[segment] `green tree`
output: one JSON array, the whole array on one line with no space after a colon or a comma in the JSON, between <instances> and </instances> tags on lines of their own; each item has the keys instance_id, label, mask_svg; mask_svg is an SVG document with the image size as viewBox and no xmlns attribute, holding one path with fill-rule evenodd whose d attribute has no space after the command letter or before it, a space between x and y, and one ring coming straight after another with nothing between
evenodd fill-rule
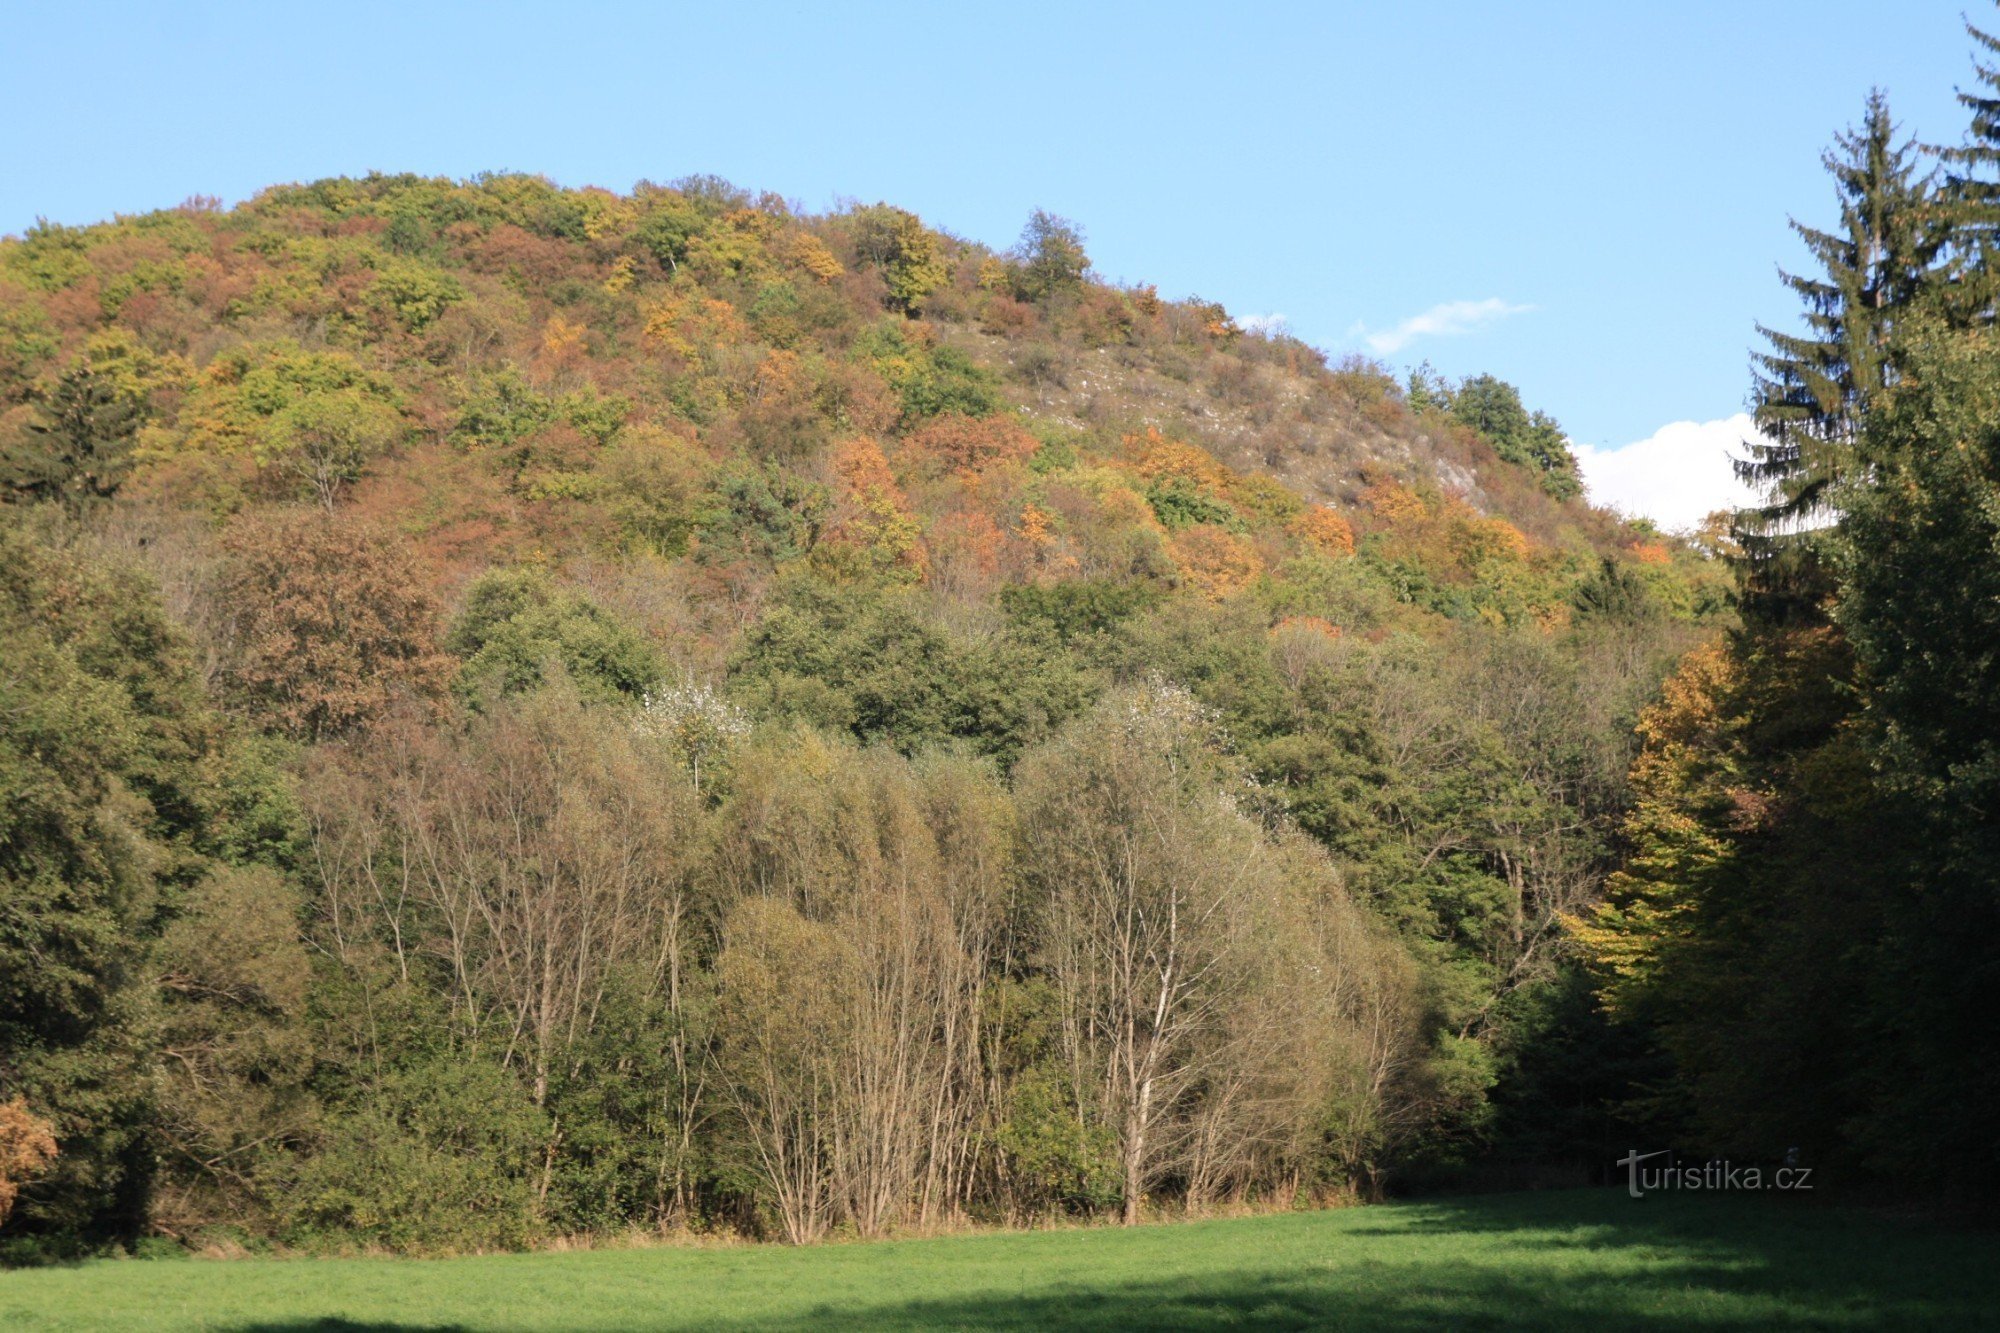
<instances>
[{"instance_id":1,"label":"green tree","mask_svg":"<svg viewBox=\"0 0 2000 1333\"><path fill-rule=\"evenodd\" d=\"M0 528L0 1093L20 1098L54 1125L62 1152L50 1172L26 1191L9 1226L91 1239L137 1234L146 1224L150 1174L152 994L145 983L148 949L179 890L200 863L195 849L211 802L204 774L219 739L182 640L166 620L150 588L135 577L37 542L17 525Z\"/></svg>"},{"instance_id":2,"label":"green tree","mask_svg":"<svg viewBox=\"0 0 2000 1333\"><path fill-rule=\"evenodd\" d=\"M957 738L979 751L1007 759L1081 709L1090 697L1089 682L1068 658L1008 636L989 640L951 634L925 617L914 595L869 589L831 589L801 582L785 590L781 601L748 636L737 669L739 695L771 715L849 730L858 741L886 743L909 754Z\"/></svg>"},{"instance_id":3,"label":"green tree","mask_svg":"<svg viewBox=\"0 0 2000 1333\"><path fill-rule=\"evenodd\" d=\"M1081 289L1090 262L1084 246L1084 234L1078 226L1067 219L1036 208L1025 225L1015 252L1019 264L1018 281L1022 295L1029 300L1042 302Z\"/></svg>"},{"instance_id":4,"label":"green tree","mask_svg":"<svg viewBox=\"0 0 2000 1333\"><path fill-rule=\"evenodd\" d=\"M57 501L74 512L111 497L119 490L131 465L131 449L144 416L142 405L85 362L65 372L37 405L36 419L27 424L22 441L0 459L0 485L19 499Z\"/></svg>"},{"instance_id":5,"label":"green tree","mask_svg":"<svg viewBox=\"0 0 2000 1333\"><path fill-rule=\"evenodd\" d=\"M1874 819L1898 819L1906 830L1898 866L1878 881L1886 901L1874 939L1875 970L1868 1028L1876 1035L1862 1135L1871 1160L1894 1175L1967 1200L1988 1198L2000 1177L1986 1148L2000 1132L2000 1069L1974 1057L2000 999L2000 988L1986 944L2000 929L2000 654L2000 345L1991 326L1953 336L1934 327L1906 331L1908 380L1866 424L1869 476L1837 497L1845 515L1835 549L1842 590L1835 616L1857 659L1860 712L1881 803L1856 815L1865 830Z\"/></svg>"},{"instance_id":6,"label":"green tree","mask_svg":"<svg viewBox=\"0 0 2000 1333\"><path fill-rule=\"evenodd\" d=\"M272 1182L291 1240L303 1243L364 1240L400 1250L442 1252L522 1245L537 1232L537 1156L549 1137L546 1117L529 1099L517 1078L493 1062L441 1052L373 1077L361 1095L328 1119L309 1154Z\"/></svg>"},{"instance_id":7,"label":"green tree","mask_svg":"<svg viewBox=\"0 0 2000 1333\"><path fill-rule=\"evenodd\" d=\"M163 1211L177 1230L207 1223L233 1225L264 1220L266 1197L259 1171L283 1146L296 1145L311 1134L318 1107L306 1084L316 1051L305 1019L312 969L301 933L301 906L296 889L268 866L217 869L188 891L152 954L149 982L158 990L155 1035L162 1053L154 1080L156 1111L152 1128L169 1202Z\"/></svg>"},{"instance_id":8,"label":"green tree","mask_svg":"<svg viewBox=\"0 0 2000 1333\"><path fill-rule=\"evenodd\" d=\"M1405 384L1405 398L1412 412L1419 414L1433 410L1449 411L1452 397L1452 388L1427 360L1408 371Z\"/></svg>"},{"instance_id":9,"label":"green tree","mask_svg":"<svg viewBox=\"0 0 2000 1333\"><path fill-rule=\"evenodd\" d=\"M1994 261L1996 248L2000 248L2000 38L1966 21L1965 27L1975 46L1974 69L1977 85L1973 90L1958 89L1957 99L1970 118L1962 144L1937 150L1945 168L1940 202L1949 239L1946 307L1957 322L1983 322L1993 318L1999 267Z\"/></svg>"},{"instance_id":10,"label":"green tree","mask_svg":"<svg viewBox=\"0 0 2000 1333\"><path fill-rule=\"evenodd\" d=\"M1489 374L1470 377L1449 394L1449 410L1454 419L1488 437L1503 460L1539 471L1544 489L1557 499L1570 499L1582 493L1575 462L1559 423L1545 413L1527 411L1516 387ZM1428 403L1436 391L1412 372L1412 392Z\"/></svg>"},{"instance_id":11,"label":"green tree","mask_svg":"<svg viewBox=\"0 0 2000 1333\"><path fill-rule=\"evenodd\" d=\"M1770 349L1754 355L1753 418L1768 442L1750 441L1750 458L1738 465L1739 476L1764 490L1766 502L1741 516L1738 527L1753 538L1765 538L1792 522L1822 515L1829 490L1855 464L1854 449L1860 421L1872 396L1894 380L1888 346L1894 325L1926 288L1945 238L1932 203L1932 187L1913 142L1899 142L1885 96L1877 89L1868 96L1861 128L1841 133L1822 160L1835 182L1839 208L1838 228L1829 231L1791 222L1818 266L1812 274L1780 273L1803 306L1804 331L1796 334L1758 326Z\"/></svg>"},{"instance_id":12,"label":"green tree","mask_svg":"<svg viewBox=\"0 0 2000 1333\"><path fill-rule=\"evenodd\" d=\"M394 408L367 392L352 387L330 391L308 393L293 400L264 422L260 432L261 460L296 479L313 499L331 514L345 490L361 478L368 462L387 450L401 434L402 422Z\"/></svg>"},{"instance_id":13,"label":"green tree","mask_svg":"<svg viewBox=\"0 0 2000 1333\"><path fill-rule=\"evenodd\" d=\"M538 570L494 570L475 583L446 645L465 659L455 687L461 697L475 704L531 690L541 684L552 664L560 668L587 700L638 699L662 677L662 662L652 646L603 608L574 590L559 587Z\"/></svg>"}]
</instances>

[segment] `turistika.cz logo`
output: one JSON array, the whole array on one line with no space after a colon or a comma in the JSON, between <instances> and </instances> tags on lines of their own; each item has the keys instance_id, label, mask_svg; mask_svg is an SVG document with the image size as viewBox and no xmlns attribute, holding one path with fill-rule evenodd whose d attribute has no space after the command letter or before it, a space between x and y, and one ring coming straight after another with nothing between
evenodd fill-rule
<instances>
[{"instance_id":1,"label":"turistika.cz logo","mask_svg":"<svg viewBox=\"0 0 2000 1333\"><path fill-rule=\"evenodd\" d=\"M1653 1159L1671 1156L1671 1149L1642 1154L1634 1149L1616 1163L1627 1170L1629 1195L1636 1200L1649 1191L1679 1190L1690 1191L1706 1190L1713 1191L1811 1190L1812 1167L1798 1166L1796 1150L1787 1153L1785 1164L1774 1168L1738 1165L1724 1160L1711 1160L1692 1165L1671 1161L1648 1167L1641 1164Z\"/></svg>"}]
</instances>

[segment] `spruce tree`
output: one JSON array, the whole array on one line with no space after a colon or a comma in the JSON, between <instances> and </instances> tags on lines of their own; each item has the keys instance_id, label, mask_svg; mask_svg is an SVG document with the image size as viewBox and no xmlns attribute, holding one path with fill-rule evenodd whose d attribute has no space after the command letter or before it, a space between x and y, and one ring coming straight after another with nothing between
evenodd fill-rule
<instances>
[{"instance_id":1,"label":"spruce tree","mask_svg":"<svg viewBox=\"0 0 2000 1333\"><path fill-rule=\"evenodd\" d=\"M1870 397L1894 379L1886 349L1892 324L1922 293L1944 242L1943 228L1932 205L1932 184L1912 140L1898 142L1886 99L1878 89L1869 95L1861 128L1840 134L1823 161L1835 180L1840 202L1840 225L1833 232L1791 222L1822 270L1816 274L1780 274L1803 303L1805 331L1793 334L1758 325L1770 349L1755 354L1754 420L1769 441L1751 444L1751 458L1739 464L1739 475L1763 489L1766 504L1743 514L1739 524L1755 535L1767 535L1825 512L1828 488L1851 466L1860 417Z\"/></svg>"},{"instance_id":2,"label":"spruce tree","mask_svg":"<svg viewBox=\"0 0 2000 1333\"><path fill-rule=\"evenodd\" d=\"M1738 512L1734 534L1742 552L1743 608L1747 619L1775 624L1819 620L1831 585L1811 529L1830 512L1831 488L1853 470L1860 422L1871 398L1895 379L1887 342L1894 324L1931 287L1948 234L1932 179L1913 140L1899 141L1886 99L1877 89L1868 96L1861 127L1840 134L1822 160L1836 183L1840 223L1830 231L1791 221L1819 267L1816 273L1780 275L1803 304L1804 329L1790 334L1759 324L1769 348L1753 354L1753 416L1763 438L1747 442L1750 457L1737 463L1738 476L1762 491L1762 504Z\"/></svg>"},{"instance_id":3,"label":"spruce tree","mask_svg":"<svg viewBox=\"0 0 2000 1333\"><path fill-rule=\"evenodd\" d=\"M144 416L140 404L85 363L63 374L38 406L38 419L29 422L17 447L0 455L0 490L22 500L54 500L76 512L116 493L129 469L131 448Z\"/></svg>"},{"instance_id":4,"label":"spruce tree","mask_svg":"<svg viewBox=\"0 0 2000 1333\"><path fill-rule=\"evenodd\" d=\"M1960 145L1937 150L1945 169L1940 198L1948 240L1949 281L1939 284L1945 294L1944 311L1958 325L1989 322L1994 316L1996 304L1993 274L2000 269L1993 261L1996 248L2000 248L2000 39L1967 21L1966 28L1975 46L1973 66L1978 85L1973 91L1957 90L1958 101L1970 113L1965 138Z\"/></svg>"}]
</instances>

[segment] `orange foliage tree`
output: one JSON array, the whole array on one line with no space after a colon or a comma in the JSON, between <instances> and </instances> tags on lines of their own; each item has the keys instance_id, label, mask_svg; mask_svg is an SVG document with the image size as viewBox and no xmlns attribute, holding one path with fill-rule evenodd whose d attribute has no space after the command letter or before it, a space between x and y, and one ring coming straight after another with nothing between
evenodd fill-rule
<instances>
[{"instance_id":1,"label":"orange foliage tree","mask_svg":"<svg viewBox=\"0 0 2000 1333\"><path fill-rule=\"evenodd\" d=\"M911 513L905 496L895 481L879 444L871 438L859 437L836 444L830 463L837 482L837 510L827 543L834 551L844 550L862 555L865 565L922 576L928 562L921 538L921 524Z\"/></svg>"},{"instance_id":2,"label":"orange foliage tree","mask_svg":"<svg viewBox=\"0 0 2000 1333\"><path fill-rule=\"evenodd\" d=\"M1314 506L1295 518L1288 526L1290 532L1312 550L1320 554L1333 557L1344 557L1354 555L1356 549L1354 532L1347 520L1328 507Z\"/></svg>"},{"instance_id":3,"label":"orange foliage tree","mask_svg":"<svg viewBox=\"0 0 2000 1333\"><path fill-rule=\"evenodd\" d=\"M1218 524L1196 524L1169 539L1168 549L1187 582L1210 598L1219 600L1247 588L1264 570L1263 561L1251 545Z\"/></svg>"},{"instance_id":4,"label":"orange foliage tree","mask_svg":"<svg viewBox=\"0 0 2000 1333\"><path fill-rule=\"evenodd\" d=\"M52 1125L28 1110L24 1101L19 1097L0 1104L0 1223L9 1216L23 1186L41 1174L59 1153Z\"/></svg>"},{"instance_id":5,"label":"orange foliage tree","mask_svg":"<svg viewBox=\"0 0 2000 1333\"><path fill-rule=\"evenodd\" d=\"M1024 514L1023 532L1016 536L1000 526L990 514L977 509L959 509L947 515L934 526L926 543L930 553L929 581L933 587L960 594L981 595L1001 582L1023 577L1039 552L1039 546L1052 540L1046 528L1046 517L1028 507L1044 524L1037 539L1030 539Z\"/></svg>"},{"instance_id":6,"label":"orange foliage tree","mask_svg":"<svg viewBox=\"0 0 2000 1333\"><path fill-rule=\"evenodd\" d=\"M1627 548L1637 564L1662 565L1671 564L1672 556L1670 549L1663 543L1634 542Z\"/></svg>"},{"instance_id":7,"label":"orange foliage tree","mask_svg":"<svg viewBox=\"0 0 2000 1333\"><path fill-rule=\"evenodd\" d=\"M1150 427L1143 433L1124 437L1125 450L1135 469L1148 480L1166 478L1179 479L1220 494L1227 493L1232 479L1230 471L1206 451L1196 446L1167 438L1157 428Z\"/></svg>"},{"instance_id":8,"label":"orange foliage tree","mask_svg":"<svg viewBox=\"0 0 2000 1333\"><path fill-rule=\"evenodd\" d=\"M929 422L911 434L904 445L913 462L934 463L959 474L975 474L995 466L1026 460L1036 452L1039 442L1012 417L1001 413L979 419L951 412Z\"/></svg>"}]
</instances>

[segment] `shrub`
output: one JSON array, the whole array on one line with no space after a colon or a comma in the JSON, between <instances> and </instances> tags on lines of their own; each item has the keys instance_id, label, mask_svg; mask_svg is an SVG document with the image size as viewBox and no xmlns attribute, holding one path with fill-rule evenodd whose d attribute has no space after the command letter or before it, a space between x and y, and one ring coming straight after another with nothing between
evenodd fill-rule
<instances>
[{"instance_id":1,"label":"shrub","mask_svg":"<svg viewBox=\"0 0 2000 1333\"><path fill-rule=\"evenodd\" d=\"M277 1194L290 1236L296 1242L360 1241L400 1251L456 1251L519 1247L538 1230L534 1168L545 1144L548 1126L510 1073L483 1060L443 1055L385 1077L350 1109L328 1121L317 1150L291 1171Z\"/></svg>"}]
</instances>

